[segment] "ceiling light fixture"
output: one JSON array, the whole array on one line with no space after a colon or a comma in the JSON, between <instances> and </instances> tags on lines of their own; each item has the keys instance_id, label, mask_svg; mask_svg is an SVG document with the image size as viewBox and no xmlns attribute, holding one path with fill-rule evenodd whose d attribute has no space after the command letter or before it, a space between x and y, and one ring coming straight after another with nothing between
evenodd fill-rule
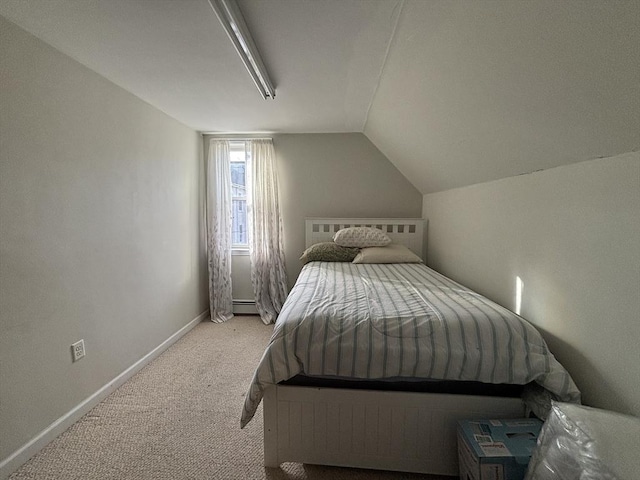
<instances>
[{"instance_id":1,"label":"ceiling light fixture","mask_svg":"<svg viewBox=\"0 0 640 480\"><path fill-rule=\"evenodd\" d=\"M238 6L235 0L208 0L233 44L245 66L260 92L265 99L270 98L275 99L275 89L267 73L264 65Z\"/></svg>"}]
</instances>

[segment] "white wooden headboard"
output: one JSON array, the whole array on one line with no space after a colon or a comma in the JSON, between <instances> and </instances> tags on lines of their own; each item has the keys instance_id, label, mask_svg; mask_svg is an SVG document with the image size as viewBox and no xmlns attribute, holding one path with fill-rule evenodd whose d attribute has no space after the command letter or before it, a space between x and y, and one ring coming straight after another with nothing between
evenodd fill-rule
<instances>
[{"instance_id":1,"label":"white wooden headboard","mask_svg":"<svg viewBox=\"0 0 640 480\"><path fill-rule=\"evenodd\" d=\"M306 230L305 241L305 249L316 243L331 241L336 232L343 228L361 226L379 228L389 236L393 243L403 244L418 255L424 258L423 244L424 240L424 220L413 218L310 218L305 221Z\"/></svg>"}]
</instances>

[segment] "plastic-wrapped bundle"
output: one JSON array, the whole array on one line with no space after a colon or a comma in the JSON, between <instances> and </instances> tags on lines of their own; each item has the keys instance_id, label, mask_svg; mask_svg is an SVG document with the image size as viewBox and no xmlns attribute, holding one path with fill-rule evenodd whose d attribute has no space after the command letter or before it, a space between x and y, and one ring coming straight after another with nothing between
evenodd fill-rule
<instances>
[{"instance_id":1,"label":"plastic-wrapped bundle","mask_svg":"<svg viewBox=\"0 0 640 480\"><path fill-rule=\"evenodd\" d=\"M536 448L530 461L525 480L640 480L640 419L622 414L578 405L554 401L546 421L539 436Z\"/></svg>"}]
</instances>

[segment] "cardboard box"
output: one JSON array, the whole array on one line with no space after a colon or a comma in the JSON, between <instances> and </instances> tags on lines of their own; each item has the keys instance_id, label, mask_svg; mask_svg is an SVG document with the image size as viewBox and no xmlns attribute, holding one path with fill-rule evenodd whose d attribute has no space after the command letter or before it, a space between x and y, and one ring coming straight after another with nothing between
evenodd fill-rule
<instances>
[{"instance_id":1,"label":"cardboard box","mask_svg":"<svg viewBox=\"0 0 640 480\"><path fill-rule=\"evenodd\" d=\"M543 422L537 419L498 419L484 420L458 421L458 449L460 473L461 480L522 480L525 475L529 461L536 444Z\"/></svg>"}]
</instances>

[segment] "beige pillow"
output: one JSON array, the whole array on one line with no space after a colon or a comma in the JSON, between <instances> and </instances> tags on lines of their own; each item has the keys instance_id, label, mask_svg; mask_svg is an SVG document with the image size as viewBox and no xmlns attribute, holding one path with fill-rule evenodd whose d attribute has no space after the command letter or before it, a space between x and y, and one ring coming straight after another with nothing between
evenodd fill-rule
<instances>
[{"instance_id":1,"label":"beige pillow","mask_svg":"<svg viewBox=\"0 0 640 480\"><path fill-rule=\"evenodd\" d=\"M382 230L371 227L348 227L340 230L334 235L333 239L336 244L346 247L355 247L359 248L380 246L384 246L390 244L391 240Z\"/></svg>"},{"instance_id":2,"label":"beige pillow","mask_svg":"<svg viewBox=\"0 0 640 480\"><path fill-rule=\"evenodd\" d=\"M370 264L373 263L422 263L422 259L415 254L405 246L400 244L390 244L383 247L374 247L362 248L360 252L355 258L352 263Z\"/></svg>"}]
</instances>

